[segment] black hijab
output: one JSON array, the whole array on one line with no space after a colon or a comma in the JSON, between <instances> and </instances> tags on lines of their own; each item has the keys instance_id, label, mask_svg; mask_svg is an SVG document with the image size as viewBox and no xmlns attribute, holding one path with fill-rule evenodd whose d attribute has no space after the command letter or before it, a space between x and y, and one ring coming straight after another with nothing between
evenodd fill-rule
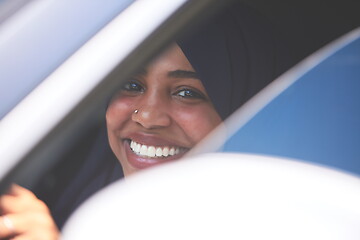
<instances>
[{"instance_id":1,"label":"black hijab","mask_svg":"<svg viewBox=\"0 0 360 240\"><path fill-rule=\"evenodd\" d=\"M273 27L267 21L244 6L240 5L232 5L224 14L216 16L208 23L199 27L189 34L177 41L179 45L202 81L214 105L220 116L224 119L232 113L240 106L284 71L290 65L282 45L276 37L276 33Z\"/></svg>"}]
</instances>

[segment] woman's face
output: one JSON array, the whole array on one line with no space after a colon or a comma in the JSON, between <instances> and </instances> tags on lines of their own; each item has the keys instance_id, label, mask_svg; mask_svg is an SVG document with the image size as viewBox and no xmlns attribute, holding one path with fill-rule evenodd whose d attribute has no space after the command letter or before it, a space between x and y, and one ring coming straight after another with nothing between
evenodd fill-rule
<instances>
[{"instance_id":1,"label":"woman's face","mask_svg":"<svg viewBox=\"0 0 360 240\"><path fill-rule=\"evenodd\" d=\"M125 176L144 168L158 164L179 159L222 121L214 108L208 96L202 83L197 77L193 68L178 45L174 45L155 60L145 69L124 84L118 94L114 97L107 110L106 117L110 146L122 165Z\"/></svg>"}]
</instances>

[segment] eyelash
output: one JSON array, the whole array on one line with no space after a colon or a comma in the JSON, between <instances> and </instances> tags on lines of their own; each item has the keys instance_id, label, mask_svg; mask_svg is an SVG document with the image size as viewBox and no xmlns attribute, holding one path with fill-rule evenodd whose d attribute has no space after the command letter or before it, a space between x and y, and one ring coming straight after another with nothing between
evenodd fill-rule
<instances>
[{"instance_id":1,"label":"eyelash","mask_svg":"<svg viewBox=\"0 0 360 240\"><path fill-rule=\"evenodd\" d=\"M140 93L144 92L145 89L144 88L141 84L136 81L132 80L131 81L125 82L121 88L121 90L133 93L140 92Z\"/></svg>"},{"instance_id":2,"label":"eyelash","mask_svg":"<svg viewBox=\"0 0 360 240\"><path fill-rule=\"evenodd\" d=\"M195 90L187 88L183 88L174 93L174 95L178 96L185 99L201 99L206 100L206 97L201 93Z\"/></svg>"},{"instance_id":3,"label":"eyelash","mask_svg":"<svg viewBox=\"0 0 360 240\"><path fill-rule=\"evenodd\" d=\"M176 91L176 92L171 95L176 96L177 96L184 99L192 99L207 100L207 99L204 94L196 90L190 88L184 87L180 87L180 89ZM142 93L145 91L145 87L144 87L139 83L135 80L131 80L125 83L124 83L121 89L123 91L134 94L138 93Z\"/></svg>"}]
</instances>

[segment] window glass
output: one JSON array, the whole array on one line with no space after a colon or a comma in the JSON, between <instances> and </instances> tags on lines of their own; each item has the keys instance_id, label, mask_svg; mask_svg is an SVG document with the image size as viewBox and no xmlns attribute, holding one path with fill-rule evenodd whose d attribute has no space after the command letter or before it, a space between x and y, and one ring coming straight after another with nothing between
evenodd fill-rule
<instances>
[{"instance_id":1,"label":"window glass","mask_svg":"<svg viewBox=\"0 0 360 240\"><path fill-rule=\"evenodd\" d=\"M76 0L72 1L33 1L33 3L28 4L10 17L0 25L0 70L1 74L0 85L0 119L4 117L10 110L30 92L45 78L90 38L132 2L132 0L100 0L93 1L81 0Z\"/></svg>"}]
</instances>

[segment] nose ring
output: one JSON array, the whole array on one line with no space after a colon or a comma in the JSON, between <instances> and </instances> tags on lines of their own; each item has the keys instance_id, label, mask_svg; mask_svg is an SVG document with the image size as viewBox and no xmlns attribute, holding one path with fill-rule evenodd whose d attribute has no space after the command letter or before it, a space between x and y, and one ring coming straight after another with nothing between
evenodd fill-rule
<instances>
[{"instance_id":1,"label":"nose ring","mask_svg":"<svg viewBox=\"0 0 360 240\"><path fill-rule=\"evenodd\" d=\"M136 114L140 111L137 109L133 112Z\"/></svg>"}]
</instances>

